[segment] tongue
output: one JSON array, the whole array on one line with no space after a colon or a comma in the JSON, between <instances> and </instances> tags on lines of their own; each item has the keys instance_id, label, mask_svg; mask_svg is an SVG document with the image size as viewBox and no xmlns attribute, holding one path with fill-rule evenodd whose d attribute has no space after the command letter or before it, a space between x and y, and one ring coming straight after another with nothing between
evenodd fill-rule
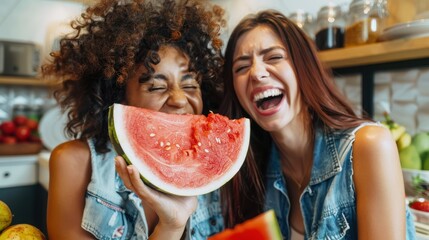
<instances>
[{"instance_id":1,"label":"tongue","mask_svg":"<svg viewBox=\"0 0 429 240\"><path fill-rule=\"evenodd\" d=\"M272 108L276 106L280 103L281 99L281 97L273 97L275 98L270 98L266 100L263 101L259 107L263 110L268 110L266 109Z\"/></svg>"}]
</instances>

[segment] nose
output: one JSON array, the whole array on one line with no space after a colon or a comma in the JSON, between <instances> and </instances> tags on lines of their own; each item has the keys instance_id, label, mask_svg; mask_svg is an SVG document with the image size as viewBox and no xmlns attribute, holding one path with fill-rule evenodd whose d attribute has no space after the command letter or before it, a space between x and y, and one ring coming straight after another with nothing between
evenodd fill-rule
<instances>
[{"instance_id":1,"label":"nose","mask_svg":"<svg viewBox=\"0 0 429 240\"><path fill-rule=\"evenodd\" d=\"M171 89L168 100L167 99L167 104L172 107L177 108L182 108L186 105L188 101L185 93L182 89L178 88L174 88L176 89Z\"/></svg>"},{"instance_id":2,"label":"nose","mask_svg":"<svg viewBox=\"0 0 429 240\"><path fill-rule=\"evenodd\" d=\"M251 75L253 79L258 81L262 81L269 77L269 73L266 68L266 67L263 62L256 60L255 60L252 65L251 68Z\"/></svg>"}]
</instances>

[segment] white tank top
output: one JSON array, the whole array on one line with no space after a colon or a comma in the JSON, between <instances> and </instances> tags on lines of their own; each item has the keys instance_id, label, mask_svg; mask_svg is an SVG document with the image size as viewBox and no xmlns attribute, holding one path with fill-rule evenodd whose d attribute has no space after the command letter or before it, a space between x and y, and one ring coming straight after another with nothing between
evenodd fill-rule
<instances>
[{"instance_id":1,"label":"white tank top","mask_svg":"<svg viewBox=\"0 0 429 240\"><path fill-rule=\"evenodd\" d=\"M292 228L290 228L291 232L291 240L304 240L304 235L296 231Z\"/></svg>"}]
</instances>

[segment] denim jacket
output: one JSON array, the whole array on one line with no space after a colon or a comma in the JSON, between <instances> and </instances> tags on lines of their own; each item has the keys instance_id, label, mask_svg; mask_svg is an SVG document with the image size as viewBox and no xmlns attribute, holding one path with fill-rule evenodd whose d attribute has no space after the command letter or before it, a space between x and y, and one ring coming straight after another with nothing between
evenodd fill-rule
<instances>
[{"instance_id":1,"label":"denim jacket","mask_svg":"<svg viewBox=\"0 0 429 240\"><path fill-rule=\"evenodd\" d=\"M148 227L141 201L138 196L124 186L123 182L117 173L114 166L114 158L117 154L109 144L110 153L100 154L95 151L94 145L92 140L88 140L91 154L92 174L90 182L87 189L84 212L81 224L81 227L92 234L98 239L108 240L113 239L148 239ZM219 190L214 192L198 197L199 206L188 222L185 235L185 239L205 239L209 236L223 229L223 219L221 213L219 197Z\"/></svg>"},{"instance_id":2,"label":"denim jacket","mask_svg":"<svg viewBox=\"0 0 429 240\"><path fill-rule=\"evenodd\" d=\"M351 240L358 238L357 225L356 199L355 188L353 180L352 151L353 143L355 139L355 133L359 128L369 124L363 124L357 128L344 131L332 131L321 129L316 129L314 146L313 163L309 185L304 190L300 198L300 204L304 223L305 231L304 238L311 240L328 239L332 240L336 239ZM284 239L290 239L290 231L289 220L290 204L286 187L286 183L281 170L279 153L274 145L272 154L268 165L266 179L266 201L265 208L275 210ZM408 240L415 240L414 224L412 216L408 208L406 210L406 223L407 227L406 234Z\"/></svg>"}]
</instances>

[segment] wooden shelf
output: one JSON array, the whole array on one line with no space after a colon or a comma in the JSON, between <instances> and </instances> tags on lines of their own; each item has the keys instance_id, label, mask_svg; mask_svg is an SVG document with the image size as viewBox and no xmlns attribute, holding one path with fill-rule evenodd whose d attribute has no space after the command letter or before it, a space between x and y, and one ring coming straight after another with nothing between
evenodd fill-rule
<instances>
[{"instance_id":1,"label":"wooden shelf","mask_svg":"<svg viewBox=\"0 0 429 240\"><path fill-rule=\"evenodd\" d=\"M397 40L382 42L346 48L327 50L319 52L320 58L329 66L333 68L341 68L367 65L393 62L423 58L429 58L429 37L424 37L420 38L400 39ZM50 86L55 85L36 77L0 76L0 84L11 85L44 86Z\"/></svg>"},{"instance_id":2,"label":"wooden shelf","mask_svg":"<svg viewBox=\"0 0 429 240\"><path fill-rule=\"evenodd\" d=\"M333 68L339 68L350 67L383 63L407 60L423 58L429 58L429 37L424 37L420 38L401 39L353 47L321 51L319 54L320 58L329 66Z\"/></svg>"},{"instance_id":3,"label":"wooden shelf","mask_svg":"<svg viewBox=\"0 0 429 240\"><path fill-rule=\"evenodd\" d=\"M45 81L36 77L27 77L7 76L0 76L0 84L5 85L15 85L34 86L50 86L53 84L48 83Z\"/></svg>"}]
</instances>

